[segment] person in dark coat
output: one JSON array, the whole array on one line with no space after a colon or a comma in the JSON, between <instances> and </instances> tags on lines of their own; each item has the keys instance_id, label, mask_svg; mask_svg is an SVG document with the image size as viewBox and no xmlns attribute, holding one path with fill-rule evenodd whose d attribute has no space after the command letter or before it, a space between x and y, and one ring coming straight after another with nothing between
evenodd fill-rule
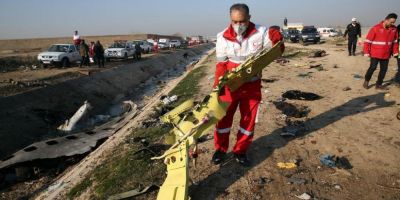
<instances>
[{"instance_id":1,"label":"person in dark coat","mask_svg":"<svg viewBox=\"0 0 400 200\"><path fill-rule=\"evenodd\" d=\"M85 40L81 40L81 42L79 50L80 55L82 59L81 60L80 67L84 66L82 65L90 66L89 57L89 47L85 42Z\"/></svg>"},{"instance_id":2,"label":"person in dark coat","mask_svg":"<svg viewBox=\"0 0 400 200\"><path fill-rule=\"evenodd\" d=\"M361 37L361 25L358 23L356 18L352 18L352 23L348 24L344 34L344 36L345 38L347 34L348 36L348 48L349 56L353 55L354 57L355 55L356 48L358 37Z\"/></svg>"},{"instance_id":3,"label":"person in dark coat","mask_svg":"<svg viewBox=\"0 0 400 200\"><path fill-rule=\"evenodd\" d=\"M104 67L104 63L105 59L104 54L104 49L102 45L99 40L95 43L94 47L94 51L95 59L97 63L99 68Z\"/></svg>"},{"instance_id":4,"label":"person in dark coat","mask_svg":"<svg viewBox=\"0 0 400 200\"><path fill-rule=\"evenodd\" d=\"M138 60L142 59L141 58L142 48L141 48L139 43L138 43L136 44L135 45L135 58Z\"/></svg>"}]
</instances>

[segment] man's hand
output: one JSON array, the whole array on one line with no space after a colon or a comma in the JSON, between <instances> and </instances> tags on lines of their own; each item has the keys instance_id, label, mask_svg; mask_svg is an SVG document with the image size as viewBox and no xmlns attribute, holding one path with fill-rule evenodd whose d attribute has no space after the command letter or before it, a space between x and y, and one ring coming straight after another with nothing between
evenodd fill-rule
<instances>
[{"instance_id":1,"label":"man's hand","mask_svg":"<svg viewBox=\"0 0 400 200\"><path fill-rule=\"evenodd\" d=\"M365 57L370 57L370 54L364 54Z\"/></svg>"}]
</instances>

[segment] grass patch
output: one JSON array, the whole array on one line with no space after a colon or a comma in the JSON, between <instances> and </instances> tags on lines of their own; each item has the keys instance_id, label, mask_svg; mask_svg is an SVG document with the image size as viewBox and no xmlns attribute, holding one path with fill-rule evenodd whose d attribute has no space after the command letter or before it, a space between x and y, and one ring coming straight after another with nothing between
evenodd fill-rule
<instances>
[{"instance_id":1,"label":"grass patch","mask_svg":"<svg viewBox=\"0 0 400 200\"><path fill-rule=\"evenodd\" d=\"M191 98L196 94L198 93L200 87L198 84L201 78L203 78L206 74L205 69L206 67L207 66L203 65L196 68L192 71L180 82L178 84L168 95L177 95L179 99L170 106L174 107Z\"/></svg>"},{"instance_id":2,"label":"grass patch","mask_svg":"<svg viewBox=\"0 0 400 200\"><path fill-rule=\"evenodd\" d=\"M94 193L91 199L106 199L112 195L128 191L137 188L153 184L159 185L162 183L166 169L165 165L162 162L162 160L156 161L151 160L151 157L156 156L149 151L143 150L144 147L140 140L134 142L134 138L144 138L150 143L149 149L157 154L161 154L164 146L156 145L161 136L170 131L170 126L161 126L146 128L140 128L133 131L126 139L127 142L118 146L108 157L102 165L96 167L87 178L77 185L72 188L67 194L68 199L72 199L78 196L91 186Z\"/></svg>"},{"instance_id":3,"label":"grass patch","mask_svg":"<svg viewBox=\"0 0 400 200\"><path fill-rule=\"evenodd\" d=\"M150 158L156 155L153 154L159 155L169 147L160 143L163 136L171 130L171 126L167 125L158 125L152 127L144 128L144 127L135 129L126 139L125 143L120 145L110 154L102 165L96 167L87 178L70 190L67 196L71 198L77 197L90 187L94 193L92 194L91 199L107 199L109 196L152 184L161 185L165 178L166 167L161 160L154 161ZM200 66L189 73L168 95L178 95L180 99L172 105L168 105L173 107L188 99L193 97L199 90L199 82L201 78L205 76L205 66ZM148 144L143 144L142 139L145 139Z\"/></svg>"},{"instance_id":4,"label":"grass patch","mask_svg":"<svg viewBox=\"0 0 400 200\"><path fill-rule=\"evenodd\" d=\"M85 178L85 179L70 190L67 194L68 199L73 199L78 196L89 187L92 185L92 180L88 178Z\"/></svg>"},{"instance_id":5,"label":"grass patch","mask_svg":"<svg viewBox=\"0 0 400 200\"><path fill-rule=\"evenodd\" d=\"M25 56L21 57L17 56L10 56L12 57L8 57L0 58L0 70L1 72L6 71L13 71L17 70L22 66L26 67L30 67L33 65L39 66L40 64L36 57L34 56Z\"/></svg>"},{"instance_id":6,"label":"grass patch","mask_svg":"<svg viewBox=\"0 0 400 200\"><path fill-rule=\"evenodd\" d=\"M96 183L94 187L95 196L100 199L105 199L111 195L127 191L146 185L157 184L161 184L161 177L164 177L163 174L165 167L162 161L152 161L151 157L156 156L151 153L146 151L137 152L144 147L138 143L133 144L126 144L121 147L116 149L111 158L106 161L107 162L96 169L93 174L93 178ZM153 127L148 129L141 129L133 132L132 135L136 135L138 133L150 140L150 138L158 139L162 135L169 131L169 129L164 127ZM160 155L161 150L151 149Z\"/></svg>"}]
</instances>

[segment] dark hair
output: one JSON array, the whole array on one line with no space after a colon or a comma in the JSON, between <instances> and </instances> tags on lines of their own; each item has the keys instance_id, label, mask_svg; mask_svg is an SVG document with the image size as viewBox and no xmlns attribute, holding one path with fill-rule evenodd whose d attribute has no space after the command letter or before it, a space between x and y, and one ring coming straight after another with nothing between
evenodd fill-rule
<instances>
[{"instance_id":1,"label":"dark hair","mask_svg":"<svg viewBox=\"0 0 400 200\"><path fill-rule=\"evenodd\" d=\"M392 18L397 19L397 14L393 13L391 13L387 15L385 19L388 20L386 19L391 19Z\"/></svg>"},{"instance_id":2,"label":"dark hair","mask_svg":"<svg viewBox=\"0 0 400 200\"><path fill-rule=\"evenodd\" d=\"M244 12L248 15L249 15L249 8L246 4L238 3L237 4L233 4L230 8L230 12L231 14L233 10L236 10Z\"/></svg>"}]
</instances>

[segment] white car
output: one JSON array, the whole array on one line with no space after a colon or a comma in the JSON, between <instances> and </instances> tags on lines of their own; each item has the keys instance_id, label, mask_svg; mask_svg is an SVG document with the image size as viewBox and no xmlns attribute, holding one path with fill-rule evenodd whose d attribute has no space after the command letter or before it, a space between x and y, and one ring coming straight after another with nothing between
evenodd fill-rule
<instances>
[{"instance_id":1,"label":"white car","mask_svg":"<svg viewBox=\"0 0 400 200\"><path fill-rule=\"evenodd\" d=\"M142 40L137 40L133 41L133 43L134 45L139 44L142 50L142 53L150 53L152 51L152 47L148 41Z\"/></svg>"},{"instance_id":2,"label":"white car","mask_svg":"<svg viewBox=\"0 0 400 200\"><path fill-rule=\"evenodd\" d=\"M81 60L81 57L75 45L71 44L54 44L45 52L40 53L37 58L40 63L44 66L51 65L58 65L62 67L66 67L70 66L70 63L76 63L76 62Z\"/></svg>"},{"instance_id":3,"label":"white car","mask_svg":"<svg viewBox=\"0 0 400 200\"><path fill-rule=\"evenodd\" d=\"M318 31L322 37L334 37L338 36L338 32L336 31L334 30L336 29L330 28L318 28Z\"/></svg>"},{"instance_id":4,"label":"white car","mask_svg":"<svg viewBox=\"0 0 400 200\"><path fill-rule=\"evenodd\" d=\"M181 42L178 40L171 40L170 43L170 48L180 48L181 46Z\"/></svg>"},{"instance_id":5,"label":"white car","mask_svg":"<svg viewBox=\"0 0 400 200\"><path fill-rule=\"evenodd\" d=\"M165 38L160 38L158 42L158 48L161 49L168 49L170 46L170 40Z\"/></svg>"},{"instance_id":6,"label":"white car","mask_svg":"<svg viewBox=\"0 0 400 200\"><path fill-rule=\"evenodd\" d=\"M124 41L115 41L111 46L104 51L104 55L107 61L108 61L113 58L118 59L127 59L130 57L134 57L136 51L132 42Z\"/></svg>"}]
</instances>

